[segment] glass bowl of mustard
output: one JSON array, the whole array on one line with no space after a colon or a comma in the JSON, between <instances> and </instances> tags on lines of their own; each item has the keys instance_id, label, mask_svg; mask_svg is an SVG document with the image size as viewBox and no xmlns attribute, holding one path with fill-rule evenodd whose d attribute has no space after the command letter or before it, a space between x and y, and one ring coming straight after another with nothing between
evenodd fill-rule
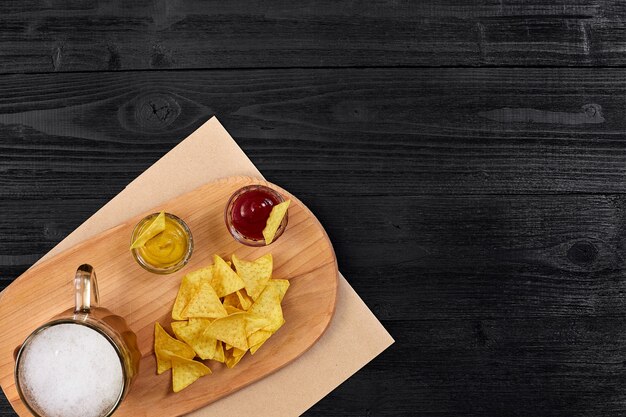
<instances>
[{"instance_id":1,"label":"glass bowl of mustard","mask_svg":"<svg viewBox=\"0 0 626 417\"><path fill-rule=\"evenodd\" d=\"M175 272L184 267L190 260L193 250L193 238L190 230L186 223L178 217L169 213L165 213L165 229L153 237L146 241L142 247L131 249L132 254L137 263L145 269L156 274L167 274ZM137 223L132 233L131 239L131 243L135 241L149 226L160 213L154 213L145 217Z\"/></svg>"}]
</instances>

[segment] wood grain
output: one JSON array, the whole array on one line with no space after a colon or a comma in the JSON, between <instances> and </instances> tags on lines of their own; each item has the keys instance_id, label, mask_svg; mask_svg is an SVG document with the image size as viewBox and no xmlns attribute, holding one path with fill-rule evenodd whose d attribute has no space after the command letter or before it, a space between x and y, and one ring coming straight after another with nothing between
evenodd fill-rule
<instances>
[{"instance_id":1,"label":"wood grain","mask_svg":"<svg viewBox=\"0 0 626 417\"><path fill-rule=\"evenodd\" d=\"M341 70L268 70L35 75L0 77L0 132L5 160L0 174L2 199L55 199L61 181L65 198L110 197L215 113L255 163L273 181L298 188L294 192L321 195L341 195L358 184L355 192L370 195L580 193L626 193L626 156L620 136L626 131L623 109L626 105L625 69L349 69Z\"/></svg>"},{"instance_id":2,"label":"wood grain","mask_svg":"<svg viewBox=\"0 0 626 417\"><path fill-rule=\"evenodd\" d=\"M560 416L564 415L597 416L621 415L626 397L622 389L626 375L624 364L624 321L622 317L590 318L581 317L514 319L497 318L476 320L451 319L447 320L418 319L383 323L396 339L395 345L373 361L353 378L349 379L305 415L348 416L397 416L433 415L482 417L487 416Z\"/></svg>"},{"instance_id":3,"label":"wood grain","mask_svg":"<svg viewBox=\"0 0 626 417\"><path fill-rule=\"evenodd\" d=\"M626 307L622 299L626 283L621 277L626 264L623 253L626 232L623 214L626 210L626 195L545 195L507 196L438 195L382 197L347 194L340 197L305 198L305 203L321 221L332 240L344 274L378 317L387 321L458 319L494 317L519 318L588 316L599 318L626 314ZM70 232L82 218L101 204L99 200L81 205L74 201L74 210L57 216L62 207L73 205L69 200L53 202L46 206L40 202L0 202L0 210L13 228L0 232L0 239L8 250L26 255L22 265L16 262L15 270L28 268L28 259L39 257L62 236ZM41 254L33 249L39 238ZM23 205L34 207L24 214ZM42 235L45 230L51 231L48 237Z\"/></svg>"},{"instance_id":4,"label":"wood grain","mask_svg":"<svg viewBox=\"0 0 626 417\"><path fill-rule=\"evenodd\" d=\"M104 1L68 2L11 1L0 6L0 72L112 71L134 69L175 69L348 66L534 65L623 65L625 57L623 36L626 7L618 0L588 0L541 2L529 0L463 2L438 0L359 2L337 1L302 1L248 2L241 0L220 3L191 0L186 1L144 0L131 2Z\"/></svg>"},{"instance_id":5,"label":"wood grain","mask_svg":"<svg viewBox=\"0 0 626 417\"><path fill-rule=\"evenodd\" d=\"M269 247L253 248L237 244L223 225L223 210L229 196L240 187L255 183L271 184L250 178L234 177L205 185L190 193L178 197L151 211L165 210L177 214L187 222L194 236L194 253L190 262L183 270L169 276L157 276L142 269L128 253L128 239L134 226L146 213L98 235L27 271L3 291L0 297L0 331L3 335L0 345L0 383L9 400L20 414L27 414L17 395L13 381L14 350L34 329L68 308L72 303L71 279L78 264L89 263L97 270L102 305L123 316L137 336L142 358L139 375L130 393L116 414L120 416L155 416L184 414L216 400L261 378L291 362L314 344L327 327L334 312L337 287L337 264L331 244L322 227L308 209L292 196L279 188L280 193L293 200L289 212L289 225L282 237ZM155 320L167 325L171 320L171 308L182 276L186 273L210 264L214 252L224 256L234 253L244 259L253 259L271 251L274 258L274 277L290 279L291 286L283 302L286 325L253 357L243 359L237 367L230 370L219 364L212 364L213 376L199 380L189 389L173 395L169 375L157 375L153 349L153 328ZM14 324L19 320L23 323L18 328Z\"/></svg>"}]
</instances>

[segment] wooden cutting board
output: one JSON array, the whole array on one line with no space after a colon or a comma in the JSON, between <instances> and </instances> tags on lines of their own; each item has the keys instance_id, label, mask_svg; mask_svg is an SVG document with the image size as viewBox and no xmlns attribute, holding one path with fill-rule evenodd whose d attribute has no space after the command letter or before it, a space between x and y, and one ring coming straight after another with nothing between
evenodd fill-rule
<instances>
[{"instance_id":1,"label":"wooden cutting board","mask_svg":"<svg viewBox=\"0 0 626 417\"><path fill-rule=\"evenodd\" d=\"M261 180L245 177L232 177L207 184L189 193L182 195L84 242L32 268L18 278L0 294L0 384L10 402L20 415L30 415L19 399L14 382L14 351L33 330L56 315L73 306L73 279L76 268L85 262L94 266L98 279L101 305L124 317L137 335L142 356L140 373L129 394L114 416L173 416L188 413L256 381L290 363L313 345L325 331L334 312L337 290L338 267L332 246L323 228L314 216L301 202L281 188ZM202 378L186 389L176 394L171 391L171 371L157 376L153 347L153 323L158 320L171 334L171 309L182 277L189 272L210 264L215 253L228 260L233 252L240 258L251 260L272 252L274 260L274 278L289 279L291 285L282 303L286 324L253 356L247 354L235 368L230 369L214 361L207 361L214 374ZM248 247L236 242L228 232L224 223L224 209L230 195L239 188L251 184L266 184L292 200L287 228L283 235L270 246L258 248ZM147 214L163 210L178 215L190 226L194 240L194 252L188 265L178 272L168 275L158 275L147 272L134 261L129 250L130 237L134 225Z\"/></svg>"}]
</instances>

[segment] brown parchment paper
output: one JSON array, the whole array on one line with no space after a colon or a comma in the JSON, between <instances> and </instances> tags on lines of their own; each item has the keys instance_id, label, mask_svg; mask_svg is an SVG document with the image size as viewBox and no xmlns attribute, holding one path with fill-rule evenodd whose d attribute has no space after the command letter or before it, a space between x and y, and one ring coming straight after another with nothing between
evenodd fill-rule
<instances>
[{"instance_id":1,"label":"brown parchment paper","mask_svg":"<svg viewBox=\"0 0 626 417\"><path fill-rule=\"evenodd\" d=\"M336 312L326 332L314 346L299 358L279 371L202 409L193 412L188 416L234 416L238 415L282 417L300 415L393 343L392 338L346 281L340 274ZM94 235L117 225L127 219L213 180L228 176L243 175L264 178L215 117L213 117L133 181L121 192L43 257L40 261L61 252Z\"/></svg>"}]
</instances>

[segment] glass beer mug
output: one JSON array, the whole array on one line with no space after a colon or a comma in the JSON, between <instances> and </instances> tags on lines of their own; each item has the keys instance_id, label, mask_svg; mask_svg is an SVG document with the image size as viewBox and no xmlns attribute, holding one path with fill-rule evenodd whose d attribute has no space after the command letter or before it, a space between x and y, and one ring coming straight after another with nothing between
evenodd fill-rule
<instances>
[{"instance_id":1,"label":"glass beer mug","mask_svg":"<svg viewBox=\"0 0 626 417\"><path fill-rule=\"evenodd\" d=\"M96 417L110 416L118 407L127 394L138 372L141 355L137 346L136 335L132 332L123 318L97 305L99 296L95 272L89 264L79 266L74 279L75 307L60 314L31 333L20 347L16 354L15 375L16 386L21 399L32 414L41 417L61 415L65 416Z\"/></svg>"}]
</instances>

